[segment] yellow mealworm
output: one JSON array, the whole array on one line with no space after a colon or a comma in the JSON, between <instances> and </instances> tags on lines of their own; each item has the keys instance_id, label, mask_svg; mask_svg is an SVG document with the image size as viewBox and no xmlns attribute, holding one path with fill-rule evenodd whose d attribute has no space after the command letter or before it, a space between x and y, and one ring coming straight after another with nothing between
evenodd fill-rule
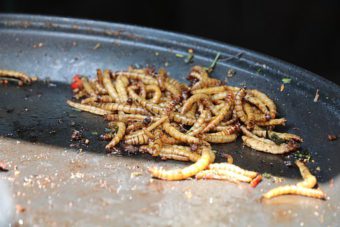
<instances>
[{"instance_id":1,"label":"yellow mealworm","mask_svg":"<svg viewBox=\"0 0 340 227\"><path fill-rule=\"evenodd\" d=\"M120 101L124 103L127 102L128 97L126 89L127 84L126 83L125 81L124 83L124 77L118 76L115 82L115 87L119 97Z\"/></svg>"},{"instance_id":2,"label":"yellow mealworm","mask_svg":"<svg viewBox=\"0 0 340 227\"><path fill-rule=\"evenodd\" d=\"M238 174L237 172L229 171L225 169L208 169L210 170L205 170L200 172L197 174L196 175L196 179L207 179L226 180L239 182L246 182L248 183L253 179L249 177L244 175Z\"/></svg>"},{"instance_id":3,"label":"yellow mealworm","mask_svg":"<svg viewBox=\"0 0 340 227\"><path fill-rule=\"evenodd\" d=\"M211 100L214 101L216 101L224 99L229 95L229 92L225 91L224 92L218 93L211 96Z\"/></svg>"},{"instance_id":4,"label":"yellow mealworm","mask_svg":"<svg viewBox=\"0 0 340 227\"><path fill-rule=\"evenodd\" d=\"M164 122L163 124L163 128L169 135L182 142L189 143L197 144L201 144L202 142L200 139L189 135L187 135L179 131L168 122Z\"/></svg>"},{"instance_id":5,"label":"yellow mealworm","mask_svg":"<svg viewBox=\"0 0 340 227\"><path fill-rule=\"evenodd\" d=\"M118 129L116 134L113 138L110 143L106 145L106 149L111 149L119 143L123 138L125 134L126 128L126 127L125 123L121 122L117 122L115 123Z\"/></svg>"},{"instance_id":6,"label":"yellow mealworm","mask_svg":"<svg viewBox=\"0 0 340 227\"><path fill-rule=\"evenodd\" d=\"M130 122L127 127L126 132L129 133L133 131L139 130L140 129L144 127L145 126L143 122Z\"/></svg>"},{"instance_id":7,"label":"yellow mealworm","mask_svg":"<svg viewBox=\"0 0 340 227\"><path fill-rule=\"evenodd\" d=\"M225 170L237 173L238 174L246 176L250 178L255 178L258 174L257 172L245 170L233 164L225 163L213 163L209 165L209 169L216 169Z\"/></svg>"},{"instance_id":8,"label":"yellow mealworm","mask_svg":"<svg viewBox=\"0 0 340 227\"><path fill-rule=\"evenodd\" d=\"M321 190L317 189L314 189L296 186L294 185L285 185L287 186L282 186L272 189L263 195L262 198L266 199L270 199L278 196L285 195L299 195L314 198L326 200L326 196Z\"/></svg>"},{"instance_id":9,"label":"yellow mealworm","mask_svg":"<svg viewBox=\"0 0 340 227\"><path fill-rule=\"evenodd\" d=\"M272 126L281 125L285 125L285 124L287 120L284 118L280 118L278 119L272 119L268 121L262 122L260 121L255 123L258 125L261 126Z\"/></svg>"},{"instance_id":10,"label":"yellow mealworm","mask_svg":"<svg viewBox=\"0 0 340 227\"><path fill-rule=\"evenodd\" d=\"M205 99L208 100L209 98L209 96L205 94L195 94L197 95L193 95L188 99L186 100L182 108L181 113L181 114L185 114L187 112L192 108L193 104L197 103L201 100Z\"/></svg>"},{"instance_id":11,"label":"yellow mealworm","mask_svg":"<svg viewBox=\"0 0 340 227\"><path fill-rule=\"evenodd\" d=\"M190 118L186 116L176 112L170 112L169 116L169 120L170 119L178 123L180 123L186 125L192 125L194 124L196 120L192 118Z\"/></svg>"},{"instance_id":12,"label":"yellow mealworm","mask_svg":"<svg viewBox=\"0 0 340 227\"><path fill-rule=\"evenodd\" d=\"M282 133L269 130L267 131L259 127L258 126L256 130L255 128L252 132L254 134L261 137L267 137L271 139L275 138L275 137L280 139L283 140L288 141L293 140L299 142L303 142L303 140L301 137L294 134L288 133Z\"/></svg>"},{"instance_id":13,"label":"yellow mealworm","mask_svg":"<svg viewBox=\"0 0 340 227\"><path fill-rule=\"evenodd\" d=\"M179 99L181 96L181 91L179 90L173 85L167 82L164 83L164 88L170 92L174 98L175 98Z\"/></svg>"},{"instance_id":14,"label":"yellow mealworm","mask_svg":"<svg viewBox=\"0 0 340 227\"><path fill-rule=\"evenodd\" d=\"M193 164L182 169L168 170L159 169L154 167L155 168L149 168L149 172L153 175L152 176L160 179L169 180L182 180L186 179L195 175L199 172L207 168L211 161L211 154L209 153L212 153L211 149L207 147L203 147L202 150L202 154L200 158Z\"/></svg>"},{"instance_id":15,"label":"yellow mealworm","mask_svg":"<svg viewBox=\"0 0 340 227\"><path fill-rule=\"evenodd\" d=\"M219 86L217 87L212 87L199 89L192 91L192 93L193 95L198 94L205 94L209 95L222 93L223 92L227 90L227 86Z\"/></svg>"},{"instance_id":16,"label":"yellow mealworm","mask_svg":"<svg viewBox=\"0 0 340 227\"><path fill-rule=\"evenodd\" d=\"M315 176L311 174L311 173L306 165L302 162L298 160L295 163L298 167L302 177L303 177L304 181L298 183L297 186L302 187L308 188L312 188L317 184L317 180Z\"/></svg>"},{"instance_id":17,"label":"yellow mealworm","mask_svg":"<svg viewBox=\"0 0 340 227\"><path fill-rule=\"evenodd\" d=\"M167 144L172 145L181 143L182 142L172 137L168 136L164 134L161 136L161 140L163 144Z\"/></svg>"},{"instance_id":18,"label":"yellow mealworm","mask_svg":"<svg viewBox=\"0 0 340 227\"><path fill-rule=\"evenodd\" d=\"M81 104L90 104L97 101L98 99L98 97L96 96L92 96L87 98L86 98L81 101Z\"/></svg>"},{"instance_id":19,"label":"yellow mealworm","mask_svg":"<svg viewBox=\"0 0 340 227\"><path fill-rule=\"evenodd\" d=\"M193 126L192 126L187 134L187 135L194 136L202 132L202 131L206 125L204 124L205 122L205 118L206 120L208 112L207 110L203 110L199 117Z\"/></svg>"},{"instance_id":20,"label":"yellow mealworm","mask_svg":"<svg viewBox=\"0 0 340 227\"><path fill-rule=\"evenodd\" d=\"M277 113L277 109L275 103L265 94L264 93L254 89L255 90L251 90L251 94L257 98L262 102L268 107L271 118L273 119L275 118Z\"/></svg>"},{"instance_id":21,"label":"yellow mealworm","mask_svg":"<svg viewBox=\"0 0 340 227\"><path fill-rule=\"evenodd\" d=\"M221 110L219 114L213 118L203 130L202 132L207 132L215 128L224 118L227 114L231 106L230 102L229 104L228 102Z\"/></svg>"},{"instance_id":22,"label":"yellow mealworm","mask_svg":"<svg viewBox=\"0 0 340 227\"><path fill-rule=\"evenodd\" d=\"M144 108L154 114L164 114L165 110L166 109L162 108L158 105L143 99L138 96L132 89L128 88L129 93L132 98L139 104Z\"/></svg>"},{"instance_id":23,"label":"yellow mealworm","mask_svg":"<svg viewBox=\"0 0 340 227\"><path fill-rule=\"evenodd\" d=\"M253 138L246 136L242 136L242 139L245 145L251 148L256 150L265 152L273 154L282 154L290 152L295 150L300 146L298 146L295 144L291 143L285 144L285 143L278 145L274 143L264 142L261 138L257 139L258 138Z\"/></svg>"},{"instance_id":24,"label":"yellow mealworm","mask_svg":"<svg viewBox=\"0 0 340 227\"><path fill-rule=\"evenodd\" d=\"M126 113L137 114L142 114L147 115L149 114L144 108L137 106L133 104L132 105L116 103L94 103L93 105L99 108L104 109L108 111L122 111Z\"/></svg>"},{"instance_id":25,"label":"yellow mealworm","mask_svg":"<svg viewBox=\"0 0 340 227\"><path fill-rule=\"evenodd\" d=\"M91 113L98 115L104 115L109 114L109 111L103 110L103 109L88 105L77 103L73 102L69 100L67 100L67 104L72 107L80 110L83 111Z\"/></svg>"},{"instance_id":26,"label":"yellow mealworm","mask_svg":"<svg viewBox=\"0 0 340 227\"><path fill-rule=\"evenodd\" d=\"M247 121L246 122L247 128L253 128L254 124L254 113L252 108L250 104L248 103L244 103L243 108L247 117Z\"/></svg>"},{"instance_id":27,"label":"yellow mealworm","mask_svg":"<svg viewBox=\"0 0 340 227\"><path fill-rule=\"evenodd\" d=\"M138 134L135 136L129 138L125 138L124 141L125 144L134 145L139 145L148 144L149 140L149 137L144 133L140 134Z\"/></svg>"},{"instance_id":28,"label":"yellow mealworm","mask_svg":"<svg viewBox=\"0 0 340 227\"><path fill-rule=\"evenodd\" d=\"M196 113L198 108L198 106L195 102L191 108L185 115L186 116L190 118L194 118L196 117Z\"/></svg>"},{"instance_id":29,"label":"yellow mealworm","mask_svg":"<svg viewBox=\"0 0 340 227\"><path fill-rule=\"evenodd\" d=\"M242 101L244 97L246 94L246 92L244 88L242 88L237 94L236 96L235 105L236 114L239 119L243 122L246 123L247 121L247 117L243 109Z\"/></svg>"},{"instance_id":30,"label":"yellow mealworm","mask_svg":"<svg viewBox=\"0 0 340 227\"><path fill-rule=\"evenodd\" d=\"M265 104L259 99L249 94L247 94L244 98L246 101L254 105L263 113L267 116L271 117L270 114L270 113Z\"/></svg>"},{"instance_id":31,"label":"yellow mealworm","mask_svg":"<svg viewBox=\"0 0 340 227\"><path fill-rule=\"evenodd\" d=\"M216 133L206 133L202 135L202 139L203 139L208 142L213 143L229 143L235 141L237 138L237 134L226 135L220 134L220 132Z\"/></svg>"},{"instance_id":32,"label":"yellow mealworm","mask_svg":"<svg viewBox=\"0 0 340 227\"><path fill-rule=\"evenodd\" d=\"M130 79L139 80L143 82L145 84L149 85L153 84L154 85L158 85L158 81L154 78L150 76L145 74L146 73L134 72L119 71L114 73L116 74L114 75L120 76L124 76Z\"/></svg>"},{"instance_id":33,"label":"yellow mealworm","mask_svg":"<svg viewBox=\"0 0 340 227\"><path fill-rule=\"evenodd\" d=\"M84 90L91 96L95 96L94 97L97 95L91 86L89 82L87 77L83 76L82 75L81 79Z\"/></svg>"},{"instance_id":34,"label":"yellow mealworm","mask_svg":"<svg viewBox=\"0 0 340 227\"><path fill-rule=\"evenodd\" d=\"M103 84L108 93L114 100L118 101L120 100L118 96L118 94L115 88L114 87L112 82L111 79L110 71L108 70L104 70L103 79Z\"/></svg>"},{"instance_id":35,"label":"yellow mealworm","mask_svg":"<svg viewBox=\"0 0 340 227\"><path fill-rule=\"evenodd\" d=\"M148 92L152 92L153 94L151 102L156 103L154 104L158 104L162 95L161 91L159 87L160 86L154 85L147 85L145 88L147 93Z\"/></svg>"},{"instance_id":36,"label":"yellow mealworm","mask_svg":"<svg viewBox=\"0 0 340 227\"><path fill-rule=\"evenodd\" d=\"M146 119L147 118L151 120L149 121L155 121L153 120L159 119L159 118L151 116L136 114L123 114L125 115L119 114L109 114L105 116L105 119L109 121L118 121L127 122L133 120L137 120L142 121Z\"/></svg>"},{"instance_id":37,"label":"yellow mealworm","mask_svg":"<svg viewBox=\"0 0 340 227\"><path fill-rule=\"evenodd\" d=\"M32 82L32 78L30 77L26 74L25 73L12 70L8 70L0 69L0 77L5 77L18 79L27 84L30 84Z\"/></svg>"}]
</instances>

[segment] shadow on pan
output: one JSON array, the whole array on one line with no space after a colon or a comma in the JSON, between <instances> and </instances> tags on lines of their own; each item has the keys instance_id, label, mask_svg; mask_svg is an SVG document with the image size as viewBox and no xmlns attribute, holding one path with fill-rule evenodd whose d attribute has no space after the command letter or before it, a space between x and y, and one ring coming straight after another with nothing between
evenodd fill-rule
<instances>
[{"instance_id":1,"label":"shadow on pan","mask_svg":"<svg viewBox=\"0 0 340 227\"><path fill-rule=\"evenodd\" d=\"M96 68L109 68L113 70L125 69L131 64L150 65L167 68L173 77L183 81L190 68L195 64L208 66L217 52L221 52L222 59L215 69L213 76L225 81L227 69L236 70L236 75L228 79L228 84L260 89L273 98L278 105L280 115L288 119L288 124L282 130L301 135L305 140L302 149L311 153L314 160L310 165L322 183L340 174L340 156L337 152L339 148L339 140L332 142L327 141L328 134L340 135L339 87L295 66L243 49L179 35L142 28L96 22L43 17L0 15L0 46L3 57L0 63L0 68L14 69L44 78L50 77L52 82L37 82L31 86L20 88L14 85L0 88L0 136L24 140L34 143L48 144L68 148L82 149L93 152L105 153L104 147L106 143L97 139L104 131L106 124L102 118L86 113L76 111L68 107L65 102L72 97L68 82L74 74L94 75ZM296 167L290 167L293 155L279 156L257 152L243 147L239 139L236 143L221 145L215 147L219 154L226 153L232 154L236 163L245 168L291 178L300 177ZM88 146L80 145L70 140L73 130L81 130L90 143ZM183 58L178 58L176 53L186 54L187 48L193 48L195 52L194 62L190 64L184 63ZM293 82L286 84L284 92L280 92L281 80L288 76ZM316 90L320 90L321 96L319 102L313 102ZM145 156L138 156L134 158L150 158ZM232 57L239 53L243 53L238 57Z\"/></svg>"}]
</instances>

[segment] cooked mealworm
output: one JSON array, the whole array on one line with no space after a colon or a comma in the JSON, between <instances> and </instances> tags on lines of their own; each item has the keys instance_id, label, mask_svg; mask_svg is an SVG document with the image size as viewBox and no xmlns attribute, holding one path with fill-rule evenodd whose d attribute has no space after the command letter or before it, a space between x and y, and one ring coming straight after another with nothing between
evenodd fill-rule
<instances>
[{"instance_id":1,"label":"cooked mealworm","mask_svg":"<svg viewBox=\"0 0 340 227\"><path fill-rule=\"evenodd\" d=\"M167 144L172 145L181 143L182 142L172 137L168 136L164 134L163 134L161 138L161 140L163 144Z\"/></svg>"},{"instance_id":2,"label":"cooked mealworm","mask_svg":"<svg viewBox=\"0 0 340 227\"><path fill-rule=\"evenodd\" d=\"M158 104L162 95L161 92L160 88L156 85L148 85L145 88L147 93L148 92L152 92L153 94L151 102L156 103L154 104Z\"/></svg>"},{"instance_id":3,"label":"cooked mealworm","mask_svg":"<svg viewBox=\"0 0 340 227\"><path fill-rule=\"evenodd\" d=\"M124 103L127 102L128 97L126 89L127 84L126 83L124 79L127 79L121 76L118 76L115 82L115 87L119 97L120 101Z\"/></svg>"},{"instance_id":4,"label":"cooked mealworm","mask_svg":"<svg viewBox=\"0 0 340 227\"><path fill-rule=\"evenodd\" d=\"M111 78L110 71L108 70L104 70L103 77L103 84L108 93L114 100L118 101L120 100L118 96L117 92L114 87L112 83Z\"/></svg>"},{"instance_id":5,"label":"cooked mealworm","mask_svg":"<svg viewBox=\"0 0 340 227\"><path fill-rule=\"evenodd\" d=\"M196 113L198 108L198 106L195 102L191 108L185 115L186 116L190 118L194 118L196 117Z\"/></svg>"},{"instance_id":6,"label":"cooked mealworm","mask_svg":"<svg viewBox=\"0 0 340 227\"><path fill-rule=\"evenodd\" d=\"M189 143L197 144L201 144L202 142L201 140L195 137L188 135L185 134L179 131L168 122L164 122L163 125L163 129L171 136L180 141L185 142L191 144Z\"/></svg>"},{"instance_id":7,"label":"cooked mealworm","mask_svg":"<svg viewBox=\"0 0 340 227\"><path fill-rule=\"evenodd\" d=\"M232 118L226 122L221 122L220 125L223 126L227 126L233 124L237 121L238 117L237 119L236 109L234 108L232 112Z\"/></svg>"},{"instance_id":8,"label":"cooked mealworm","mask_svg":"<svg viewBox=\"0 0 340 227\"><path fill-rule=\"evenodd\" d=\"M223 180L227 180L233 182L245 182L249 183L252 179L251 178L244 175L239 174L235 172L230 171L223 169L211 169L209 170L204 170L196 174L196 179L210 179Z\"/></svg>"},{"instance_id":9,"label":"cooked mealworm","mask_svg":"<svg viewBox=\"0 0 340 227\"><path fill-rule=\"evenodd\" d=\"M192 93L193 95L198 94L205 94L209 95L222 93L223 92L227 90L227 86L219 86L217 87L212 87L199 89L192 91Z\"/></svg>"},{"instance_id":10,"label":"cooked mealworm","mask_svg":"<svg viewBox=\"0 0 340 227\"><path fill-rule=\"evenodd\" d=\"M108 103L115 102L116 100L110 96L108 95L104 95L102 96L97 96L97 102L104 103Z\"/></svg>"},{"instance_id":11,"label":"cooked mealworm","mask_svg":"<svg viewBox=\"0 0 340 227\"><path fill-rule=\"evenodd\" d=\"M137 114L142 114L147 115L149 114L144 108L137 106L133 104L132 105L116 103L94 103L93 105L99 108L109 111L122 111L126 113Z\"/></svg>"},{"instance_id":12,"label":"cooked mealworm","mask_svg":"<svg viewBox=\"0 0 340 227\"><path fill-rule=\"evenodd\" d=\"M246 176L250 178L253 178L257 176L258 174L257 172L245 170L233 164L225 163L211 163L208 168L214 170L219 170L217 169L224 170L225 170L237 173L238 174Z\"/></svg>"},{"instance_id":13,"label":"cooked mealworm","mask_svg":"<svg viewBox=\"0 0 340 227\"><path fill-rule=\"evenodd\" d=\"M186 84L181 83L178 81L172 78L168 77L166 81L168 81L166 82L176 87L178 91L179 90L181 92L185 90L188 90L188 88Z\"/></svg>"},{"instance_id":14,"label":"cooked mealworm","mask_svg":"<svg viewBox=\"0 0 340 227\"><path fill-rule=\"evenodd\" d=\"M97 95L91 86L89 82L87 77L83 76L82 75L81 79L84 90L91 96L97 97L95 96Z\"/></svg>"},{"instance_id":15,"label":"cooked mealworm","mask_svg":"<svg viewBox=\"0 0 340 227\"><path fill-rule=\"evenodd\" d=\"M245 145L251 148L256 150L274 154L282 154L290 152L295 150L298 149L299 146L295 144L291 143L285 144L285 143L278 145L274 143L270 143L262 141L260 137L260 139L253 138L246 136L242 136L242 139Z\"/></svg>"},{"instance_id":16,"label":"cooked mealworm","mask_svg":"<svg viewBox=\"0 0 340 227\"><path fill-rule=\"evenodd\" d=\"M209 96L205 94L195 94L197 95L193 95L188 99L187 99L182 108L181 113L182 114L184 114L189 111L192 107L194 103L198 103L200 100L204 100L204 99L208 100L209 98Z\"/></svg>"},{"instance_id":17,"label":"cooked mealworm","mask_svg":"<svg viewBox=\"0 0 340 227\"><path fill-rule=\"evenodd\" d=\"M128 78L130 79L139 80L143 82L145 84L149 85L153 84L154 85L158 85L158 83L156 79L150 76L145 74L146 73L133 72L119 71L114 74L118 76L123 76Z\"/></svg>"},{"instance_id":18,"label":"cooked mealworm","mask_svg":"<svg viewBox=\"0 0 340 227\"><path fill-rule=\"evenodd\" d=\"M250 103L256 106L259 110L267 116L268 116L268 121L271 118L270 113L265 104L259 99L249 94L245 95L244 99Z\"/></svg>"},{"instance_id":19,"label":"cooked mealworm","mask_svg":"<svg viewBox=\"0 0 340 227\"><path fill-rule=\"evenodd\" d=\"M237 134L225 135L219 133L221 132L216 132L218 133L206 133L202 135L202 139L203 139L208 142L213 143L229 143L235 141L237 138Z\"/></svg>"},{"instance_id":20,"label":"cooked mealworm","mask_svg":"<svg viewBox=\"0 0 340 227\"><path fill-rule=\"evenodd\" d=\"M123 138L125 133L126 127L125 123L121 122L117 122L115 123L118 129L116 134L109 144L106 145L106 149L111 149L119 143Z\"/></svg>"},{"instance_id":21,"label":"cooked mealworm","mask_svg":"<svg viewBox=\"0 0 340 227\"><path fill-rule=\"evenodd\" d=\"M81 101L81 104L90 104L97 101L98 99L98 97L96 96L92 96L87 98L86 98Z\"/></svg>"},{"instance_id":22,"label":"cooked mealworm","mask_svg":"<svg viewBox=\"0 0 340 227\"><path fill-rule=\"evenodd\" d=\"M271 139L275 138L276 137L282 140L288 141L293 140L299 142L303 142L303 139L300 137L294 134L286 133L281 133L269 130L270 131L267 131L263 129L258 127L258 128L253 130L252 133L258 136L263 137L267 137Z\"/></svg>"},{"instance_id":23,"label":"cooked mealworm","mask_svg":"<svg viewBox=\"0 0 340 227\"><path fill-rule=\"evenodd\" d=\"M154 121L160 119L157 117L149 116L145 115L135 114L123 114L125 115L119 114L109 114L105 116L105 119L109 121L118 121L127 122L133 120L137 120L142 121L149 117L150 121Z\"/></svg>"},{"instance_id":24,"label":"cooked mealworm","mask_svg":"<svg viewBox=\"0 0 340 227\"><path fill-rule=\"evenodd\" d=\"M166 81L164 84L164 88L170 92L174 98L179 99L181 96L181 91L178 89L173 85Z\"/></svg>"},{"instance_id":25,"label":"cooked mealworm","mask_svg":"<svg viewBox=\"0 0 340 227\"><path fill-rule=\"evenodd\" d=\"M225 91L224 92L218 93L211 96L211 100L214 101L216 101L224 99L229 95L229 92Z\"/></svg>"},{"instance_id":26,"label":"cooked mealworm","mask_svg":"<svg viewBox=\"0 0 340 227\"><path fill-rule=\"evenodd\" d=\"M278 119L272 119L268 121L264 122L256 122L257 125L262 126L272 126L281 125L285 125L285 124L287 120L284 118L280 118Z\"/></svg>"},{"instance_id":27,"label":"cooked mealworm","mask_svg":"<svg viewBox=\"0 0 340 227\"><path fill-rule=\"evenodd\" d=\"M192 125L194 124L196 120L192 118L190 118L186 116L176 112L171 112L169 115L169 119L170 119L178 123L180 123L186 125ZM210 113L209 111L208 113Z\"/></svg>"},{"instance_id":28,"label":"cooked mealworm","mask_svg":"<svg viewBox=\"0 0 340 227\"><path fill-rule=\"evenodd\" d=\"M254 89L250 91L252 95L256 97L261 101L268 107L270 114L271 118L273 119L275 118L277 113L277 109L275 103L265 94L264 93Z\"/></svg>"},{"instance_id":29,"label":"cooked mealworm","mask_svg":"<svg viewBox=\"0 0 340 227\"><path fill-rule=\"evenodd\" d=\"M0 77L6 77L18 79L27 84L30 84L32 82L32 78L30 77L26 74L25 73L12 70L8 70L0 69Z\"/></svg>"},{"instance_id":30,"label":"cooked mealworm","mask_svg":"<svg viewBox=\"0 0 340 227\"><path fill-rule=\"evenodd\" d=\"M297 186L299 187L312 188L317 184L317 180L315 176L311 174L311 173L306 165L302 162L298 160L295 163L298 167L302 177L303 177L304 181L298 183Z\"/></svg>"},{"instance_id":31,"label":"cooked mealworm","mask_svg":"<svg viewBox=\"0 0 340 227\"><path fill-rule=\"evenodd\" d=\"M211 149L207 147L203 147L202 150L202 154L200 158L193 164L182 169L168 170L159 169L154 167L153 168L149 168L149 172L153 175L152 176L160 179L169 180L182 180L186 179L195 175L199 172L207 168L211 161L211 154L209 153L212 153Z\"/></svg>"},{"instance_id":32,"label":"cooked mealworm","mask_svg":"<svg viewBox=\"0 0 340 227\"><path fill-rule=\"evenodd\" d=\"M203 110L199 117L195 123L190 129L187 134L187 135L194 136L202 132L202 131L205 127L206 126L205 121L205 120L207 116L208 112L207 110Z\"/></svg>"},{"instance_id":33,"label":"cooked mealworm","mask_svg":"<svg viewBox=\"0 0 340 227\"><path fill-rule=\"evenodd\" d=\"M243 87L237 94L236 96L235 105L236 114L239 119L243 122L246 123L247 121L247 117L243 109L242 101L245 95L246 95L246 91Z\"/></svg>"},{"instance_id":34,"label":"cooked mealworm","mask_svg":"<svg viewBox=\"0 0 340 227\"><path fill-rule=\"evenodd\" d=\"M141 98L130 88L128 88L128 91L131 97L139 104L144 108L154 114L164 114L165 110L166 109L162 108L158 105L148 101Z\"/></svg>"},{"instance_id":35,"label":"cooked mealworm","mask_svg":"<svg viewBox=\"0 0 340 227\"><path fill-rule=\"evenodd\" d=\"M247 121L246 122L247 128L251 129L252 127L253 129L254 123L254 115L251 105L248 103L244 103L243 108L247 117Z\"/></svg>"},{"instance_id":36,"label":"cooked mealworm","mask_svg":"<svg viewBox=\"0 0 340 227\"><path fill-rule=\"evenodd\" d=\"M84 90L80 90L80 92L78 89L77 93L74 94L74 98L78 100L79 99L87 95L87 94Z\"/></svg>"},{"instance_id":37,"label":"cooked mealworm","mask_svg":"<svg viewBox=\"0 0 340 227\"><path fill-rule=\"evenodd\" d=\"M213 118L203 130L202 133L207 132L215 128L224 118L228 112L231 106L231 104L230 103L226 103L225 107L223 107L218 115Z\"/></svg>"},{"instance_id":38,"label":"cooked mealworm","mask_svg":"<svg viewBox=\"0 0 340 227\"><path fill-rule=\"evenodd\" d=\"M87 105L82 104L73 102L69 100L67 100L67 104L72 107L78 109L82 111L88 112L98 115L104 115L109 114L109 111L104 110L93 106Z\"/></svg>"},{"instance_id":39,"label":"cooked mealworm","mask_svg":"<svg viewBox=\"0 0 340 227\"><path fill-rule=\"evenodd\" d=\"M143 122L130 122L132 123L128 124L126 131L128 133L133 132L131 131L135 131L141 129L145 126Z\"/></svg>"},{"instance_id":40,"label":"cooked mealworm","mask_svg":"<svg viewBox=\"0 0 340 227\"><path fill-rule=\"evenodd\" d=\"M149 137L144 133L140 134L138 134L135 136L128 138L125 137L124 139L124 143L126 144L133 145L139 145L148 144L149 140Z\"/></svg>"},{"instance_id":41,"label":"cooked mealworm","mask_svg":"<svg viewBox=\"0 0 340 227\"><path fill-rule=\"evenodd\" d=\"M200 155L194 152L191 152L189 147L174 145L168 146L170 145L165 145L167 146L162 147L160 151L159 155L162 159L162 157L167 158L172 156L170 155L174 155L174 157L182 157L186 158L187 161L196 162L197 162L200 157ZM149 148L151 147L145 147L141 148L142 151L150 153L152 155L154 155L153 151Z\"/></svg>"},{"instance_id":42,"label":"cooked mealworm","mask_svg":"<svg viewBox=\"0 0 340 227\"><path fill-rule=\"evenodd\" d=\"M326 198L326 196L321 190L317 189L313 189L302 187L297 186L293 185L285 185L287 186L282 186L272 189L263 195L262 198L266 199L270 199L278 196L285 195L289 195L287 194L294 195L299 195L314 198L325 200Z\"/></svg>"}]
</instances>

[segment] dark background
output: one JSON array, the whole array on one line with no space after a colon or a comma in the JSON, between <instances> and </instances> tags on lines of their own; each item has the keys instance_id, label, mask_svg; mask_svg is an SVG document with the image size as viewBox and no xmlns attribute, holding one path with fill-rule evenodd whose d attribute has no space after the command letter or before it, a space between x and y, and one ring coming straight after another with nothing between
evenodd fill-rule
<instances>
[{"instance_id":1,"label":"dark background","mask_svg":"<svg viewBox=\"0 0 340 227\"><path fill-rule=\"evenodd\" d=\"M115 1L67 1L61 0L57 1L39 0L0 0L0 12L15 13L24 13L85 18L115 22L134 24L191 34L220 41L258 51L284 60L302 67L340 84L340 64L338 54L340 50L340 0L313 1L302 0L294 1L222 1L189 1L180 0L164 1L159 0L149 1L133 1L129 0Z\"/></svg>"}]
</instances>

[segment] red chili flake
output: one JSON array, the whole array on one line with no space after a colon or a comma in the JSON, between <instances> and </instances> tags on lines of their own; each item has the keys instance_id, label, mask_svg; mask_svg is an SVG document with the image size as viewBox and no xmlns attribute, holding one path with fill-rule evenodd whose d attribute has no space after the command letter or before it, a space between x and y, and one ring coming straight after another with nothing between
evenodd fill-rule
<instances>
[{"instance_id":1,"label":"red chili flake","mask_svg":"<svg viewBox=\"0 0 340 227\"><path fill-rule=\"evenodd\" d=\"M7 165L3 162L0 161L0 172L7 172L10 170L7 169Z\"/></svg>"},{"instance_id":2,"label":"red chili flake","mask_svg":"<svg viewBox=\"0 0 340 227\"><path fill-rule=\"evenodd\" d=\"M71 88L72 90L79 89L82 87L82 83L80 75L77 75L77 74L73 76L72 81Z\"/></svg>"},{"instance_id":3,"label":"red chili flake","mask_svg":"<svg viewBox=\"0 0 340 227\"><path fill-rule=\"evenodd\" d=\"M250 186L254 188L262 181L262 175L258 175L250 182Z\"/></svg>"}]
</instances>

